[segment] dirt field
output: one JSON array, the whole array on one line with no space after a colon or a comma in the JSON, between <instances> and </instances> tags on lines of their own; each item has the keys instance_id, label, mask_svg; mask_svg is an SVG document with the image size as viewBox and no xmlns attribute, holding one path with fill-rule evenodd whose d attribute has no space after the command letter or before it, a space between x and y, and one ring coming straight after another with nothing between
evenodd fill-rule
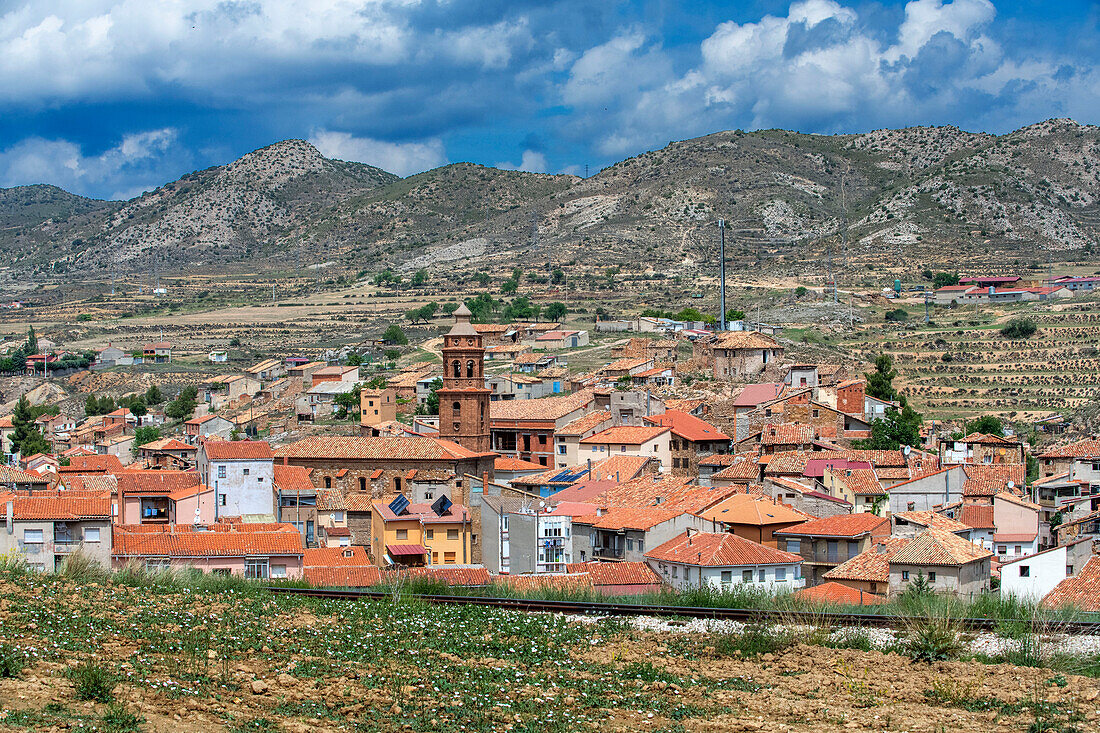
<instances>
[{"instance_id":1,"label":"dirt field","mask_svg":"<svg viewBox=\"0 0 1100 733\"><path fill-rule=\"evenodd\" d=\"M254 730L471 731L784 731L1091 731L1100 713L1100 684L1096 679L1058 675L1049 670L955 662L918 663L897 655L800 645L750 659L719 652L721 639L704 635L628 633L623 622L571 623L560 618L471 607L427 607L414 601L340 602L269 596L228 582L223 588L68 581L54 576L10 575L0 575L0 643L27 661L20 679L0 679L0 729L59 731L73 729L172 731ZM89 659L117 677L112 696L122 708L80 701L66 671ZM118 723L120 710L143 720Z\"/></svg>"}]
</instances>

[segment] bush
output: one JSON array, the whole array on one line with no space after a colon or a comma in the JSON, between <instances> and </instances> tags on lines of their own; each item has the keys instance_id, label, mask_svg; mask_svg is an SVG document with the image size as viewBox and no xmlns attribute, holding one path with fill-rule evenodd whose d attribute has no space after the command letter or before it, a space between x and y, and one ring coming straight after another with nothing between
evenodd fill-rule
<instances>
[{"instance_id":1,"label":"bush","mask_svg":"<svg viewBox=\"0 0 1100 733\"><path fill-rule=\"evenodd\" d=\"M1027 318L1020 317L1011 319L1000 332L1002 336L1012 339L1026 339L1033 335L1037 330L1037 326L1034 321Z\"/></svg>"},{"instance_id":2,"label":"bush","mask_svg":"<svg viewBox=\"0 0 1100 733\"><path fill-rule=\"evenodd\" d=\"M962 651L963 645L958 624L947 614L931 612L924 616L910 620L907 629L907 638L903 648L907 654L915 660L929 662L941 661L956 658Z\"/></svg>"},{"instance_id":3,"label":"bush","mask_svg":"<svg viewBox=\"0 0 1100 733\"><path fill-rule=\"evenodd\" d=\"M74 687L75 694L78 700L101 702L108 703L113 701L113 691L117 683L117 679L113 673L104 666L91 662L84 662L68 671L68 676Z\"/></svg>"},{"instance_id":4,"label":"bush","mask_svg":"<svg viewBox=\"0 0 1100 733\"><path fill-rule=\"evenodd\" d=\"M81 551L77 551L67 556L62 564L60 574L66 578L79 581L98 581L107 577L107 571L98 561Z\"/></svg>"},{"instance_id":5,"label":"bush","mask_svg":"<svg viewBox=\"0 0 1100 733\"><path fill-rule=\"evenodd\" d=\"M108 706L101 719L105 730L114 733L131 733L139 730L144 719L126 709L122 704L113 703Z\"/></svg>"},{"instance_id":6,"label":"bush","mask_svg":"<svg viewBox=\"0 0 1100 733\"><path fill-rule=\"evenodd\" d=\"M896 308L885 313L884 317L886 321L900 322L908 320L909 314L904 308Z\"/></svg>"},{"instance_id":7,"label":"bush","mask_svg":"<svg viewBox=\"0 0 1100 733\"><path fill-rule=\"evenodd\" d=\"M0 679L16 678L21 676L24 665L24 656L14 648L7 644L0 644Z\"/></svg>"},{"instance_id":8,"label":"bush","mask_svg":"<svg viewBox=\"0 0 1100 733\"><path fill-rule=\"evenodd\" d=\"M787 632L781 631L776 628L757 624L747 626L740 634L728 634L718 637L715 642L715 651L722 655L733 655L738 652L742 656L758 656L763 654L780 652L796 643L794 636Z\"/></svg>"}]
</instances>

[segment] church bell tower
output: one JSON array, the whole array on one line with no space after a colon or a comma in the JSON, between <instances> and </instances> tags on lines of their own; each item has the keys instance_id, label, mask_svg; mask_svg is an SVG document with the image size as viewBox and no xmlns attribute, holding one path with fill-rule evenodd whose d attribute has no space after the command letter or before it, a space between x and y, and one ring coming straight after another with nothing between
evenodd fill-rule
<instances>
[{"instance_id":1,"label":"church bell tower","mask_svg":"<svg viewBox=\"0 0 1100 733\"><path fill-rule=\"evenodd\" d=\"M439 438L454 441L473 452L490 452L489 408L491 391L484 386L484 348L481 336L471 324L472 312L463 304L454 312L455 324L444 337L442 353L444 371L442 388L438 390L439 406Z\"/></svg>"}]
</instances>

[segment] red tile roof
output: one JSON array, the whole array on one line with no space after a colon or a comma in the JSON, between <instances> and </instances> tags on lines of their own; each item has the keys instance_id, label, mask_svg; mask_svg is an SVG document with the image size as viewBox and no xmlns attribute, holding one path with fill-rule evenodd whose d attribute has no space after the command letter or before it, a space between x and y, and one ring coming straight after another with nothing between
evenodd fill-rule
<instances>
[{"instance_id":1,"label":"red tile roof","mask_svg":"<svg viewBox=\"0 0 1100 733\"><path fill-rule=\"evenodd\" d=\"M950 532L938 529L928 529L895 553L891 559L891 564L950 566L960 566L991 557L991 552Z\"/></svg>"},{"instance_id":2,"label":"red tile roof","mask_svg":"<svg viewBox=\"0 0 1100 733\"><path fill-rule=\"evenodd\" d=\"M760 383L746 386L738 395L734 401L734 407L755 407L763 403L774 399L780 396L784 389L784 383Z\"/></svg>"},{"instance_id":3,"label":"red tile roof","mask_svg":"<svg viewBox=\"0 0 1100 733\"><path fill-rule=\"evenodd\" d=\"M544 421L556 421L593 403L594 397L592 390L583 390L567 396L549 397L531 400L503 400L490 402L490 420Z\"/></svg>"},{"instance_id":4,"label":"red tile roof","mask_svg":"<svg viewBox=\"0 0 1100 733\"><path fill-rule=\"evenodd\" d=\"M895 513L893 516L924 527L933 527L956 533L966 531L973 527L941 514L931 511L910 511Z\"/></svg>"},{"instance_id":5,"label":"red tile roof","mask_svg":"<svg viewBox=\"0 0 1100 733\"><path fill-rule=\"evenodd\" d=\"M580 573L587 574L591 585L596 586L643 585L661 585L662 581L659 575L644 562L589 562L585 563L571 563L566 566L567 573L571 575Z\"/></svg>"},{"instance_id":6,"label":"red tile roof","mask_svg":"<svg viewBox=\"0 0 1100 733\"><path fill-rule=\"evenodd\" d=\"M202 445L208 459L217 461L228 460L272 460L274 455L267 441L252 441L242 440L240 441L207 441Z\"/></svg>"},{"instance_id":7,"label":"red tile roof","mask_svg":"<svg viewBox=\"0 0 1100 733\"><path fill-rule=\"evenodd\" d=\"M877 516L868 512L840 515L816 519L779 531L785 535L856 538L882 530L890 522L887 518Z\"/></svg>"},{"instance_id":8,"label":"red tile roof","mask_svg":"<svg viewBox=\"0 0 1100 733\"><path fill-rule=\"evenodd\" d=\"M896 552L910 542L910 538L896 537L888 537L876 542L867 550L851 558L825 573L823 577L827 579L836 580L879 582L888 582L889 576L889 561Z\"/></svg>"},{"instance_id":9,"label":"red tile roof","mask_svg":"<svg viewBox=\"0 0 1100 733\"><path fill-rule=\"evenodd\" d=\"M1042 605L1053 608L1072 606L1082 611L1089 612L1100 612L1100 556L1093 555L1077 575L1069 577L1060 582L1042 601Z\"/></svg>"},{"instance_id":10,"label":"red tile roof","mask_svg":"<svg viewBox=\"0 0 1100 733\"><path fill-rule=\"evenodd\" d=\"M1100 457L1100 439L1091 438L1070 444L1051 448L1038 455L1039 458L1089 458Z\"/></svg>"},{"instance_id":11,"label":"red tile roof","mask_svg":"<svg viewBox=\"0 0 1100 733\"><path fill-rule=\"evenodd\" d=\"M670 428L674 435L693 442L730 441L729 436L720 431L716 427L697 417L677 410L667 410L662 415L645 418L647 422Z\"/></svg>"},{"instance_id":12,"label":"red tile roof","mask_svg":"<svg viewBox=\"0 0 1100 733\"><path fill-rule=\"evenodd\" d=\"M998 464L964 464L963 468L967 477L963 486L963 496L993 496L1008 487L1008 481L1013 482L1015 488L1021 489L1025 486L1026 468L1023 464L1008 465Z\"/></svg>"},{"instance_id":13,"label":"red tile roof","mask_svg":"<svg viewBox=\"0 0 1100 733\"><path fill-rule=\"evenodd\" d=\"M741 524L760 527L776 524L790 524L804 522L810 516L768 497L745 493L731 495L711 506L696 512L699 516L712 521L728 524Z\"/></svg>"},{"instance_id":14,"label":"red tile roof","mask_svg":"<svg viewBox=\"0 0 1100 733\"><path fill-rule=\"evenodd\" d=\"M58 473L115 473L123 470L123 466L116 455L75 455L70 457L70 462L68 466L59 466Z\"/></svg>"},{"instance_id":15,"label":"red tile roof","mask_svg":"<svg viewBox=\"0 0 1100 733\"><path fill-rule=\"evenodd\" d=\"M579 436L602 425L612 419L611 412L604 410L596 411L575 419L566 424L565 426L555 431L555 436Z\"/></svg>"},{"instance_id":16,"label":"red tile roof","mask_svg":"<svg viewBox=\"0 0 1100 733\"><path fill-rule=\"evenodd\" d=\"M474 457L481 455L450 441L426 437L368 437L312 436L282 447L275 451L276 458L304 459L385 460L420 460L451 461Z\"/></svg>"},{"instance_id":17,"label":"red tile roof","mask_svg":"<svg viewBox=\"0 0 1100 733\"><path fill-rule=\"evenodd\" d=\"M669 432L669 428L665 427L623 426L619 426L606 429L600 432L580 440L582 445L641 445L660 436Z\"/></svg>"},{"instance_id":18,"label":"red tile roof","mask_svg":"<svg viewBox=\"0 0 1100 733\"><path fill-rule=\"evenodd\" d=\"M303 568L318 567L332 567L369 566L373 565L365 547L359 546L352 546L348 547L336 547L314 548L303 550Z\"/></svg>"},{"instance_id":19,"label":"red tile roof","mask_svg":"<svg viewBox=\"0 0 1100 733\"><path fill-rule=\"evenodd\" d=\"M853 494L863 496L885 495L885 492L874 470L869 468L841 469L832 472Z\"/></svg>"},{"instance_id":20,"label":"red tile roof","mask_svg":"<svg viewBox=\"0 0 1100 733\"><path fill-rule=\"evenodd\" d=\"M310 478L311 471L305 467L275 464L274 469L273 480L276 488L282 491L312 491L316 490Z\"/></svg>"},{"instance_id":21,"label":"red tile roof","mask_svg":"<svg viewBox=\"0 0 1100 733\"><path fill-rule=\"evenodd\" d=\"M837 582L830 581L814 586L798 590L792 595L799 600L805 602L852 606L863 605L872 605L884 603L886 599L882 596L855 589Z\"/></svg>"},{"instance_id":22,"label":"red tile roof","mask_svg":"<svg viewBox=\"0 0 1100 733\"><path fill-rule=\"evenodd\" d=\"M984 444L988 444L1017 447L1021 445L1019 442L994 435L974 432L954 442Z\"/></svg>"},{"instance_id":23,"label":"red tile roof","mask_svg":"<svg viewBox=\"0 0 1100 733\"><path fill-rule=\"evenodd\" d=\"M115 527L112 555L118 557L172 557L185 558L208 557L240 557L252 555L304 555L300 533L291 524L255 524L219 522L205 530L186 525L124 525Z\"/></svg>"},{"instance_id":24,"label":"red tile roof","mask_svg":"<svg viewBox=\"0 0 1100 733\"><path fill-rule=\"evenodd\" d=\"M648 551L645 556L652 560L706 567L721 567L751 565L792 564L803 562L800 555L774 549L730 533L708 533L686 532Z\"/></svg>"},{"instance_id":25,"label":"red tile roof","mask_svg":"<svg viewBox=\"0 0 1100 733\"><path fill-rule=\"evenodd\" d=\"M760 431L760 444L765 445L808 445L814 440L814 430L812 426L795 423L766 424Z\"/></svg>"},{"instance_id":26,"label":"red tile roof","mask_svg":"<svg viewBox=\"0 0 1100 733\"><path fill-rule=\"evenodd\" d=\"M119 491L121 495L134 494L168 494L200 485L200 478L198 472L192 471L141 470L121 471L116 476Z\"/></svg>"},{"instance_id":27,"label":"red tile roof","mask_svg":"<svg viewBox=\"0 0 1100 733\"><path fill-rule=\"evenodd\" d=\"M23 494L19 495L6 494L0 506L1 516L7 517L7 501L13 501L13 519L28 521L77 521L81 520L110 519L112 508L109 494L93 494L86 492L37 490L30 495Z\"/></svg>"},{"instance_id":28,"label":"red tile roof","mask_svg":"<svg viewBox=\"0 0 1100 733\"><path fill-rule=\"evenodd\" d=\"M423 524L434 523L458 523L471 520L468 508L459 504L453 504L443 516L437 515L431 507L431 503L412 503L408 505L406 512L399 516L394 514L386 502L372 502L372 510L374 515L380 517L385 521L418 521Z\"/></svg>"},{"instance_id":29,"label":"red tile roof","mask_svg":"<svg viewBox=\"0 0 1100 733\"><path fill-rule=\"evenodd\" d=\"M614 530L631 530L646 531L664 522L668 521L685 513L684 511L673 509L662 509L650 507L612 507L601 514L596 513L572 518L574 525L581 524L590 526L597 529Z\"/></svg>"},{"instance_id":30,"label":"red tile roof","mask_svg":"<svg viewBox=\"0 0 1100 733\"><path fill-rule=\"evenodd\" d=\"M507 456L496 458L494 462L494 467L495 471L500 472L533 471L542 472L546 471L546 466L512 457Z\"/></svg>"},{"instance_id":31,"label":"red tile roof","mask_svg":"<svg viewBox=\"0 0 1100 733\"><path fill-rule=\"evenodd\" d=\"M725 468L712 474L711 480L726 480L735 482L756 481L760 479L760 468L755 455L742 455L735 456L737 459Z\"/></svg>"}]
</instances>

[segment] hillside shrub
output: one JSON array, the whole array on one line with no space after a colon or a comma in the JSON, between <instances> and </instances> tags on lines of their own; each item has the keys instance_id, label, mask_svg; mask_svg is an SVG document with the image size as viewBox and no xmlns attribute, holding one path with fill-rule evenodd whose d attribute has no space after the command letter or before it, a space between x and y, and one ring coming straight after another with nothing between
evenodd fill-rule
<instances>
[{"instance_id":1,"label":"hillside shrub","mask_svg":"<svg viewBox=\"0 0 1100 733\"><path fill-rule=\"evenodd\" d=\"M884 316L886 321L899 322L906 321L909 316L908 312L902 308L898 308L887 311Z\"/></svg>"},{"instance_id":2,"label":"hillside shrub","mask_svg":"<svg viewBox=\"0 0 1100 733\"><path fill-rule=\"evenodd\" d=\"M117 678L111 671L104 666L93 662L84 662L68 671L68 676L74 687L74 691L78 700L108 703L113 701L113 691L117 684Z\"/></svg>"},{"instance_id":3,"label":"hillside shrub","mask_svg":"<svg viewBox=\"0 0 1100 733\"><path fill-rule=\"evenodd\" d=\"M1014 339L1026 339L1033 335L1037 330L1037 326L1035 322L1027 318L1019 317L1011 319L1000 331L1001 335L1007 338Z\"/></svg>"},{"instance_id":4,"label":"hillside shrub","mask_svg":"<svg viewBox=\"0 0 1100 733\"><path fill-rule=\"evenodd\" d=\"M7 644L0 644L0 679L4 679L17 678L21 676L24 665L24 657L14 648Z\"/></svg>"}]
</instances>

